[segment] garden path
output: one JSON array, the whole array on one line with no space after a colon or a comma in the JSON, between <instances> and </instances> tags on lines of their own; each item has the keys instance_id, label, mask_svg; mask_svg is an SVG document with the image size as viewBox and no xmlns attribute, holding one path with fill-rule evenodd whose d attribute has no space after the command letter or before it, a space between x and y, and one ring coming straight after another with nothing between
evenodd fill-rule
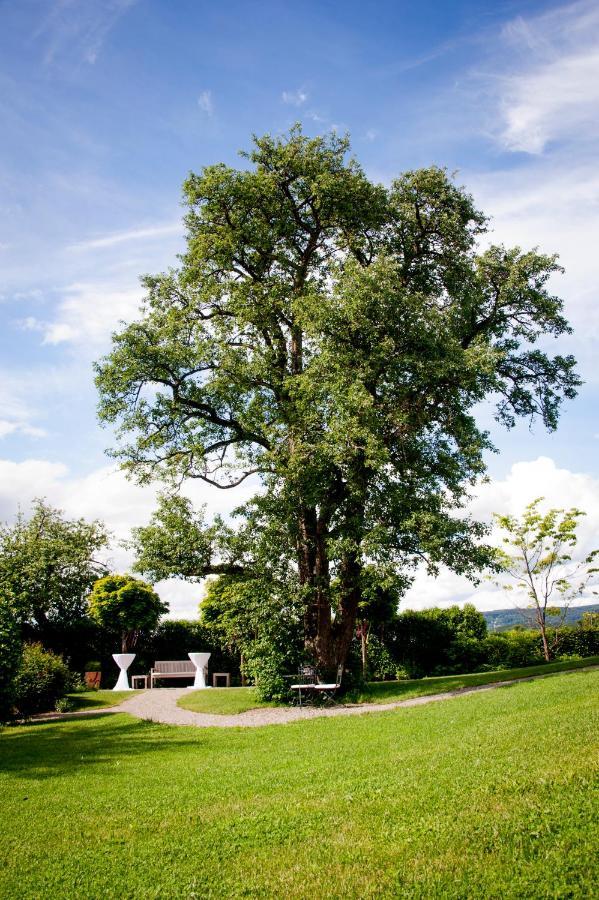
<instances>
[{"instance_id":1,"label":"garden path","mask_svg":"<svg viewBox=\"0 0 599 900\"><path fill-rule=\"evenodd\" d=\"M112 711L125 712L139 718L172 725L189 725L199 727L255 727L287 723L314 718L359 715L371 712L381 712L403 707L412 707L438 701L451 699L464 694L489 690L515 683L513 681L504 681L487 685L464 688L457 690L386 703L369 703L341 705L329 707L310 707L259 708L232 715L197 713L177 706L177 700L188 693L186 688L162 688L145 691L123 702L117 707L113 707Z\"/></svg>"},{"instance_id":2,"label":"garden path","mask_svg":"<svg viewBox=\"0 0 599 900\"><path fill-rule=\"evenodd\" d=\"M426 695L414 698L386 703L341 704L330 707L274 707L258 708L241 713L228 715L199 713L179 707L176 702L188 693L186 688L157 688L140 692L113 707L84 710L68 713L48 713L32 716L28 722L47 722L101 714L102 715L125 712L137 718L165 724L201 727L257 727L276 724L283 724L322 717L348 716L387 711L404 707L413 707L439 701L449 700L463 695L505 687L523 682L546 678L572 670L564 670L560 672L535 675ZM592 665L574 670L584 671L597 667Z\"/></svg>"}]
</instances>

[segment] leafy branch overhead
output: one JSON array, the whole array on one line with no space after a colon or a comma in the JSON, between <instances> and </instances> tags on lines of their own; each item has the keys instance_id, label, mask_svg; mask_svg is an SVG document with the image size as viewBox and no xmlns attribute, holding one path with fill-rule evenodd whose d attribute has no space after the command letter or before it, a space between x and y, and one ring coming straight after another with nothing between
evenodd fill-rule
<instances>
[{"instance_id":1,"label":"leafy branch overhead","mask_svg":"<svg viewBox=\"0 0 599 900\"><path fill-rule=\"evenodd\" d=\"M480 253L476 244L487 223L470 196L437 167L404 173L388 188L372 183L349 153L348 141L335 135L308 139L297 126L285 138L257 137L240 170L219 163L190 176L185 183L187 246L178 269L144 279L146 296L140 318L114 335L112 352L96 366L102 421L118 426L116 456L139 481L162 479L175 486L191 478L225 489L256 483L256 494L240 512L238 531L194 520L194 546L184 539L181 520L197 517L188 506L165 500L149 531L139 531L144 570L197 577L216 572L268 570L274 579L295 576L305 599L304 632L306 647L323 667L343 660L352 636L367 571L369 584L375 573L386 586L394 572L403 590L415 565L423 560L433 572L441 562L472 577L489 559L481 527L460 513L470 485L485 471L483 454L492 447L487 433L477 426L474 411L484 399L496 403L496 418L510 428L518 417L541 419L549 429L556 427L561 400L574 396L579 382L571 356L549 355L538 340L570 332L559 299L548 289L549 278L560 270L555 257L496 245ZM158 533L165 516L169 537Z\"/></svg>"}]
</instances>

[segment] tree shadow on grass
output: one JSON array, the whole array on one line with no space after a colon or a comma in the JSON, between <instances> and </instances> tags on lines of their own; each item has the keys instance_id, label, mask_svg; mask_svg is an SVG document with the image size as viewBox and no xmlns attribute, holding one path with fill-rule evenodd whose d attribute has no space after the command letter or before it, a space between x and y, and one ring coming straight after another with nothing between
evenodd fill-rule
<instances>
[{"instance_id":1,"label":"tree shadow on grass","mask_svg":"<svg viewBox=\"0 0 599 900\"><path fill-rule=\"evenodd\" d=\"M177 729L144 720L133 720L128 717L108 713L103 715L96 714L67 721L4 729L0 737L0 773L8 773L35 780L75 774L81 771L101 770L108 775L115 763L156 752L177 754L188 751L199 761L210 752L205 739L199 729L190 734L189 729Z\"/></svg>"}]
</instances>

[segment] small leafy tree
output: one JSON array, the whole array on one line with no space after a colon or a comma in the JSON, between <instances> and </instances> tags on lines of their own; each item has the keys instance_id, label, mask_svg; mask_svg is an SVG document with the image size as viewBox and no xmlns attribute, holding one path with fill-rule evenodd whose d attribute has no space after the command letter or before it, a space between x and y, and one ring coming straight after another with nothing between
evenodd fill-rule
<instances>
[{"instance_id":1,"label":"small leafy tree","mask_svg":"<svg viewBox=\"0 0 599 900\"><path fill-rule=\"evenodd\" d=\"M94 582L107 571L98 554L108 543L108 533L100 521L87 522L82 519L66 519L61 510L54 508L42 499L36 499L29 518L20 511L13 525L0 524L0 593L12 595L15 613L22 623L34 623L41 638L46 638L48 631L67 628L86 614L86 598Z\"/></svg>"},{"instance_id":2,"label":"small leafy tree","mask_svg":"<svg viewBox=\"0 0 599 900\"><path fill-rule=\"evenodd\" d=\"M141 635L155 628L162 614L168 611L168 605L164 603L149 584L127 575L109 575L96 582L89 597L89 614L99 625L108 631L120 635L121 643L121 652L130 652L135 649Z\"/></svg>"},{"instance_id":3,"label":"small leafy tree","mask_svg":"<svg viewBox=\"0 0 599 900\"><path fill-rule=\"evenodd\" d=\"M527 505L521 518L513 516L495 514L495 518L504 534L502 548L497 551L498 566L504 577L498 581L504 589L511 591L515 588L528 599L528 604L518 607L528 622L540 632L545 660L550 660L559 642L559 625L563 625L567 611L573 600L580 598L595 580L599 570L594 564L599 550L594 550L582 559L576 560L572 556L578 540L576 533L579 521L586 513L575 508L567 510L553 508L544 513L539 509L544 498L540 497ZM550 639L548 631L548 619L559 619Z\"/></svg>"},{"instance_id":4,"label":"small leafy tree","mask_svg":"<svg viewBox=\"0 0 599 900\"><path fill-rule=\"evenodd\" d=\"M363 570L362 588L361 593L362 599L358 606L356 636L359 640L362 666L362 677L367 678L370 669L369 660L369 652L372 637L382 642L384 638L385 627L397 617L398 607L403 590L397 576L381 580L377 575L377 570L373 567L365 566Z\"/></svg>"},{"instance_id":5,"label":"small leafy tree","mask_svg":"<svg viewBox=\"0 0 599 900\"><path fill-rule=\"evenodd\" d=\"M579 624L579 627L584 629L599 628L599 611L595 610L591 610L586 612L582 614Z\"/></svg>"},{"instance_id":6,"label":"small leafy tree","mask_svg":"<svg viewBox=\"0 0 599 900\"><path fill-rule=\"evenodd\" d=\"M249 579L238 576L221 576L209 583L200 607L201 622L212 632L222 645L240 654L242 678L248 675L257 682L259 694L264 697L283 697L288 688L280 678L283 671L292 671L300 662L302 650L302 605L298 595L294 595L288 586L264 579Z\"/></svg>"}]
</instances>

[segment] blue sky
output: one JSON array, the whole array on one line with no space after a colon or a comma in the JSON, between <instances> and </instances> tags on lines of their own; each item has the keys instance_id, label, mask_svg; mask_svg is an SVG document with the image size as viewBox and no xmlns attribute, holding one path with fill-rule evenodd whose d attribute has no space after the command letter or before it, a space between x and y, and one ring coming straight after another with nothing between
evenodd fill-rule
<instances>
[{"instance_id":1,"label":"blue sky","mask_svg":"<svg viewBox=\"0 0 599 900\"><path fill-rule=\"evenodd\" d=\"M180 186L188 171L221 160L234 164L254 133L283 131L299 119L307 132L349 131L356 156L373 179L386 182L404 169L436 163L455 171L493 222L495 240L559 252L568 273L554 283L576 331L559 348L577 355L585 384L554 435L522 425L510 433L492 431L502 453L489 459L492 481L475 494L473 512L488 519L492 510L514 510L541 493L557 506L575 503L588 511L584 534L587 544L599 529L599 447L597 355L599 258L596 247L599 230L599 7L590 1L564 5L533 2L302 2L194 2L158 0L4 0L0 10L0 519L41 493L72 514L104 517L119 538L150 515L154 492L127 485L103 454L111 436L97 426L90 364L107 350L116 323L134 315L140 296L138 275L172 265L182 244ZM420 578L411 598L412 605L476 597L481 607L504 603L489 587L474 594L468 584L446 573L435 583ZM171 585L164 587L177 613L194 611L199 589ZM232 500L191 485L193 498L225 511ZM115 544L114 564L127 565L127 558Z\"/></svg>"}]
</instances>

